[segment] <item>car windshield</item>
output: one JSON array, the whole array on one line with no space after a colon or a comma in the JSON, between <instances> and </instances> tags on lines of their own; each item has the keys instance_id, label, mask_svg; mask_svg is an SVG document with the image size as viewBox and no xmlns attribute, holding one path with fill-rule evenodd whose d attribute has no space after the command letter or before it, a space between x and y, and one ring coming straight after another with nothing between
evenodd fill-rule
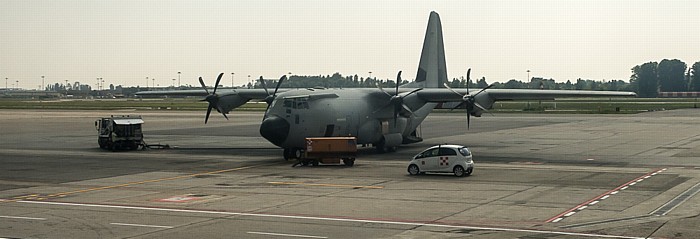
<instances>
[{"instance_id":1,"label":"car windshield","mask_svg":"<svg viewBox=\"0 0 700 239\"><path fill-rule=\"evenodd\" d=\"M465 147L461 148L460 147L459 152L464 156L470 156L471 154L471 152Z\"/></svg>"}]
</instances>

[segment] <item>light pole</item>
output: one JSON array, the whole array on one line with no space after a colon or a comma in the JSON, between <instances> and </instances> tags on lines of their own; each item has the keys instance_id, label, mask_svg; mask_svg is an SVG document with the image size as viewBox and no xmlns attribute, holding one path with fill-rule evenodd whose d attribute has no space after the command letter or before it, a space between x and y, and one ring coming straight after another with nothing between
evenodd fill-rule
<instances>
[{"instance_id":1,"label":"light pole","mask_svg":"<svg viewBox=\"0 0 700 239\"><path fill-rule=\"evenodd\" d=\"M152 87L156 88L154 87L156 87L155 82L155 78L152 78L152 83L153 81Z\"/></svg>"},{"instance_id":2,"label":"light pole","mask_svg":"<svg viewBox=\"0 0 700 239\"><path fill-rule=\"evenodd\" d=\"M146 88L148 91L148 83L149 77L146 77Z\"/></svg>"},{"instance_id":3,"label":"light pole","mask_svg":"<svg viewBox=\"0 0 700 239\"><path fill-rule=\"evenodd\" d=\"M235 87L234 82L234 77L235 73L232 72L231 74L232 78L231 79L232 83L231 81L232 85L232 88Z\"/></svg>"},{"instance_id":4,"label":"light pole","mask_svg":"<svg viewBox=\"0 0 700 239\"><path fill-rule=\"evenodd\" d=\"M101 84L102 89L104 90L104 82L105 82L103 78L100 78Z\"/></svg>"},{"instance_id":5,"label":"light pole","mask_svg":"<svg viewBox=\"0 0 700 239\"><path fill-rule=\"evenodd\" d=\"M19 87L18 83L18 80L16 80L15 90L16 89L17 91Z\"/></svg>"},{"instance_id":6,"label":"light pole","mask_svg":"<svg viewBox=\"0 0 700 239\"><path fill-rule=\"evenodd\" d=\"M371 71L367 72L369 73L369 78L371 78L372 71L371 73Z\"/></svg>"},{"instance_id":7,"label":"light pole","mask_svg":"<svg viewBox=\"0 0 700 239\"><path fill-rule=\"evenodd\" d=\"M529 76L531 71L529 70L525 71L527 72L527 81L525 82L529 82L530 80L530 76Z\"/></svg>"},{"instance_id":8,"label":"light pole","mask_svg":"<svg viewBox=\"0 0 700 239\"><path fill-rule=\"evenodd\" d=\"M178 87L182 86L181 85L181 80L180 82L181 77L180 79L181 72L179 71L177 72L178 76Z\"/></svg>"},{"instance_id":9,"label":"light pole","mask_svg":"<svg viewBox=\"0 0 700 239\"><path fill-rule=\"evenodd\" d=\"M250 75L246 76L248 77L248 87L249 89L251 85L250 76Z\"/></svg>"},{"instance_id":10,"label":"light pole","mask_svg":"<svg viewBox=\"0 0 700 239\"><path fill-rule=\"evenodd\" d=\"M8 79L6 76L5 80L6 80L5 88L7 91L8 87Z\"/></svg>"},{"instance_id":11,"label":"light pole","mask_svg":"<svg viewBox=\"0 0 700 239\"><path fill-rule=\"evenodd\" d=\"M45 76L42 75L41 77L42 79L42 85L40 88L41 91L41 87L44 87L45 86L44 82Z\"/></svg>"}]
</instances>

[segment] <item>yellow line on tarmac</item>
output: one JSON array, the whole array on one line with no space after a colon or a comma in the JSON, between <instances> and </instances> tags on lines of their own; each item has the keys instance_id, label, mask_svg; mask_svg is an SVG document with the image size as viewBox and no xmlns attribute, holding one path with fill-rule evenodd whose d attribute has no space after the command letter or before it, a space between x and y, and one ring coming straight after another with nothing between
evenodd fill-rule
<instances>
[{"instance_id":1,"label":"yellow line on tarmac","mask_svg":"<svg viewBox=\"0 0 700 239\"><path fill-rule=\"evenodd\" d=\"M364 186L352 185L332 184L320 184L312 183L292 182L268 182L268 184L285 185L294 185L313 186L334 187L355 188L359 188L378 189L382 189L385 187L381 186Z\"/></svg>"},{"instance_id":2,"label":"yellow line on tarmac","mask_svg":"<svg viewBox=\"0 0 700 239\"><path fill-rule=\"evenodd\" d=\"M140 181L108 186L92 188L81 190L66 192L59 193L48 195L46 196L51 197L62 197L67 195L87 192L94 191L109 189L124 187L135 185L172 180L187 178L199 176L204 175L209 175L222 173L241 170L262 166L264 165L257 165L255 166L249 166L222 170L207 172L193 174L170 177L157 179Z\"/></svg>"}]
</instances>

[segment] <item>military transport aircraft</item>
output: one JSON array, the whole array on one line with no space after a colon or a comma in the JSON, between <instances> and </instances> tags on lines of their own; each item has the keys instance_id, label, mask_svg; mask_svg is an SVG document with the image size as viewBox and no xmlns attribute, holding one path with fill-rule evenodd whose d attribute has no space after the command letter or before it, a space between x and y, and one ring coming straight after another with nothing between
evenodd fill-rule
<instances>
[{"instance_id":1,"label":"military transport aircraft","mask_svg":"<svg viewBox=\"0 0 700 239\"><path fill-rule=\"evenodd\" d=\"M260 128L260 135L272 143L284 149L284 159L301 157L305 148L305 138L323 136L356 136L358 144L370 144L382 151L386 150L391 151L401 144L407 144L423 141L416 134L416 129L434 108L438 103L453 102L458 105L452 109L461 108L466 109L468 127L471 116L479 116L491 108L495 101L504 100L541 100L565 97L631 97L636 95L632 92L545 90L507 89L468 89L462 93L447 86L448 79L447 75L441 23L437 12L431 12L429 18L417 74L415 81L399 86L389 91L379 88L322 89L317 88L303 89L285 89L280 87L286 76L281 77L273 91L268 90L264 80L259 81L264 89L222 89L217 91L223 73L219 74L211 93L200 76L199 80L204 90L157 91L138 92L137 95L176 95L207 96L203 100L209 103L204 123L207 123L211 110L215 109L228 119L227 113L251 100L262 100L268 104ZM397 76L397 83L402 81L400 70Z\"/></svg>"}]
</instances>

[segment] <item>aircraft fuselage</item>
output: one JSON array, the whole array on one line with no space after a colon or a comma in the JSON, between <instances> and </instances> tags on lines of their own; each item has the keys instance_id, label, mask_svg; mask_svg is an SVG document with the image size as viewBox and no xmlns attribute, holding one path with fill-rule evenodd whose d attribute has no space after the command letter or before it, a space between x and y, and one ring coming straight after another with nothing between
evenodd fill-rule
<instances>
[{"instance_id":1,"label":"aircraft fuselage","mask_svg":"<svg viewBox=\"0 0 700 239\"><path fill-rule=\"evenodd\" d=\"M399 145L404 135L413 132L414 128L426 117L419 117L403 112L399 115L394 123L392 106L384 104L389 96L377 89L335 89L331 90L321 89L305 89L285 92L277 96L266 113L260 128L261 135L274 144L282 148L305 148L305 137L356 136L358 144L378 144L383 143L393 146Z\"/></svg>"}]
</instances>

